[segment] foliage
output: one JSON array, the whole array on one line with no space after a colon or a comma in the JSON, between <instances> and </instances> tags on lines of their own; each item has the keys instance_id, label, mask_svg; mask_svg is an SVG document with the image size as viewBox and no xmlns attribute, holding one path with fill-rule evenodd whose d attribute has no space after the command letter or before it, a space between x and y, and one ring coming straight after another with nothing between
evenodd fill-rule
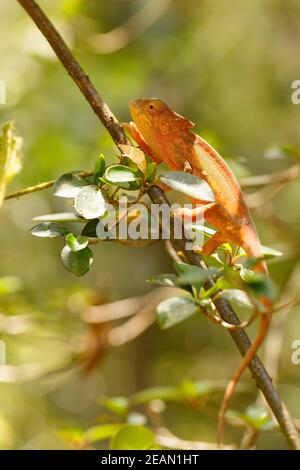
<instances>
[{"instance_id":1,"label":"foliage","mask_svg":"<svg viewBox=\"0 0 300 470\"><path fill-rule=\"evenodd\" d=\"M132 434L142 426L143 445L157 447L157 430L149 415L182 439L214 442L217 415L224 387L238 360L237 354L223 329L216 328L201 315L201 307L214 314L204 284L208 274L213 277L243 318L249 314L261 293L285 303L297 297L299 281L299 185L297 181L247 188L246 195L253 203L253 213L261 239L277 251L264 253L277 289L251 271L256 260L247 259L242 251L225 244L212 257L205 257L209 270L203 272L183 263L173 266L164 254L161 243L140 247L105 241L95 244L103 204L114 203L123 194L130 195L132 204L160 175L177 193L167 195L181 203L196 186L180 181L165 168L160 169L134 147L122 148L124 158L117 159L115 147L37 31L16 2L1 2L0 59L1 77L7 88L7 105L0 105L1 123L17 119L17 133L24 136L22 173L12 179L2 169L0 187L8 191L55 179L54 195L42 192L5 202L1 208L1 240L0 316L1 338L6 343L7 366L0 367L0 448L109 448L120 431L122 447L132 447ZM299 161L298 107L290 103L290 84L298 76L299 2L254 0L241 6L231 0L226 2L172 1L158 21L115 53L97 54L95 44L104 39L98 35L121 25L145 3L136 1L86 2L79 0L47 1L43 6L86 69L92 80L120 119L129 120L127 100L141 96L161 96L179 112L196 122L196 131L217 148L232 167L238 179L284 171ZM169 297L188 304L192 315L175 325L174 310L160 307L166 322L173 322L174 327L162 331L155 325L141 336L118 347L108 340L115 327L127 329L126 318L110 322L91 323L85 316L91 305L108 304L113 300L130 298L133 303L151 287L145 281L172 289ZM225 441L238 443L246 425L259 430L258 449L284 448L284 442L273 426L264 408L248 406L255 401L256 391L245 376L227 416L229 426ZM288 405L295 416L300 413L297 386L298 370L290 361L290 345L297 335L299 306L295 301L292 314L287 318L284 311L276 314L277 330L282 347L278 380ZM52 239L47 241L28 236L30 219L34 218L33 235ZM207 239L214 233L212 228L195 226ZM79 168L94 170L90 176L83 177ZM65 270L57 260L62 250ZM16 157L13 174L20 164ZM277 257L279 249L285 256ZM19 157L19 151L9 155Z\"/></svg>"}]
</instances>

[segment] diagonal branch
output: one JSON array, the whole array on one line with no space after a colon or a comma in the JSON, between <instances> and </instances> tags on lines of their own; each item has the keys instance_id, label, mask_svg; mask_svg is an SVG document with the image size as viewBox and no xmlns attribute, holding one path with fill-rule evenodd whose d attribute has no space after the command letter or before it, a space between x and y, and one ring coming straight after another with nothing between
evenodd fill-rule
<instances>
[{"instance_id":1,"label":"diagonal branch","mask_svg":"<svg viewBox=\"0 0 300 470\"><path fill-rule=\"evenodd\" d=\"M55 28L34 0L18 0L38 27L49 43L65 68L71 76L102 123L106 128L117 145L128 142L121 126L93 85L90 80L74 57L62 38ZM258 386L272 410L289 445L293 449L300 449L300 437L293 421L259 358L256 356L250 363L249 368ZM222 319L229 323L239 324L239 321L234 311L228 301L220 296L213 301ZM240 329L230 331L230 334L241 354L244 355L249 348L251 343L245 331ZM204 268L205 266L201 258L194 252L185 250L186 239L176 240L178 246L184 253L189 262ZM149 190L148 193L153 203L157 204L168 203L168 202L162 190L156 186L152 186ZM213 281L208 281L206 288L210 288L213 284Z\"/></svg>"}]
</instances>

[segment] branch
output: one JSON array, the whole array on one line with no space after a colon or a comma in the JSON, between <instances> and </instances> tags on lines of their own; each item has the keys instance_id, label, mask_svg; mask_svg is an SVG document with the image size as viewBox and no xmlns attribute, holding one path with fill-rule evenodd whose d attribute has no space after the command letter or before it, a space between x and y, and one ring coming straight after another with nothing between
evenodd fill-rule
<instances>
[{"instance_id":1,"label":"branch","mask_svg":"<svg viewBox=\"0 0 300 470\"><path fill-rule=\"evenodd\" d=\"M172 0L148 0L148 2L121 25L108 32L94 35L89 41L95 52L102 54L109 54L117 51L127 46L132 41L152 26L162 16Z\"/></svg>"},{"instance_id":2,"label":"branch","mask_svg":"<svg viewBox=\"0 0 300 470\"><path fill-rule=\"evenodd\" d=\"M167 429L162 427L155 430L155 439L157 444L164 447L172 449L187 450L235 450L235 447L231 445L222 445L220 448L217 444L197 441L190 441L181 439L176 436Z\"/></svg>"},{"instance_id":3,"label":"branch","mask_svg":"<svg viewBox=\"0 0 300 470\"><path fill-rule=\"evenodd\" d=\"M240 183L241 187L246 188L256 186L261 186L285 183L300 178L300 164L298 163L285 170L272 174L258 175L241 178Z\"/></svg>"},{"instance_id":4,"label":"branch","mask_svg":"<svg viewBox=\"0 0 300 470\"><path fill-rule=\"evenodd\" d=\"M18 198L24 195L43 190L52 187L55 183L56 180L50 180L52 181L45 182L32 186L19 190L9 193L5 196L4 200L10 200L8 199ZM82 172L78 173L78 175L84 178L93 175L93 172L89 171L91 172L85 171L87 172Z\"/></svg>"},{"instance_id":5,"label":"branch","mask_svg":"<svg viewBox=\"0 0 300 470\"><path fill-rule=\"evenodd\" d=\"M123 130L105 102L99 95L89 79L70 51L62 38L37 4L32 0L17 0L24 8L48 41L58 57L85 97L90 105L110 134L117 145L124 143L129 143L125 135ZM255 357L249 366L253 376L258 386L264 395L277 420L286 439L292 449L300 449L300 438L293 421L259 358ZM229 323L239 324L239 321L233 309L227 300L219 296L214 301L216 308L222 319ZM243 329L238 329L229 332L242 355L245 355L251 344L249 338ZM185 248L186 239L173 241L174 245L177 245L184 253L189 262L205 269L205 264L197 254L192 251L186 251ZM152 186L149 190L148 193L153 203L168 203L168 202L162 190L156 186ZM214 281L208 280L206 288L212 287Z\"/></svg>"}]
</instances>

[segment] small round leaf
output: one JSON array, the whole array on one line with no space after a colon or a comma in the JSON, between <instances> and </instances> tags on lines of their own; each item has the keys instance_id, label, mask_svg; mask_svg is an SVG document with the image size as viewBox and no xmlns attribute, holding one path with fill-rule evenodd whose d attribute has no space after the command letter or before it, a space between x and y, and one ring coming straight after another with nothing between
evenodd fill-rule
<instances>
[{"instance_id":1,"label":"small round leaf","mask_svg":"<svg viewBox=\"0 0 300 470\"><path fill-rule=\"evenodd\" d=\"M154 433L149 429L143 426L133 425L128 424L122 427L112 439L110 445L110 450L147 450L155 444Z\"/></svg>"},{"instance_id":2,"label":"small round leaf","mask_svg":"<svg viewBox=\"0 0 300 470\"><path fill-rule=\"evenodd\" d=\"M97 186L90 185L84 187L80 189L75 198L74 202L74 206L77 212L86 219L93 219L102 216L106 210L106 206L105 201L101 192Z\"/></svg>"},{"instance_id":3,"label":"small round leaf","mask_svg":"<svg viewBox=\"0 0 300 470\"><path fill-rule=\"evenodd\" d=\"M215 201L214 195L209 185L203 180L189 173L185 172L171 171L173 172L165 172L161 174L159 178L162 183L167 185L172 189L185 194L195 199L203 200L213 202Z\"/></svg>"},{"instance_id":4,"label":"small round leaf","mask_svg":"<svg viewBox=\"0 0 300 470\"><path fill-rule=\"evenodd\" d=\"M87 237L83 236L77 236L72 233L70 233L66 236L66 240L67 244L72 251L77 252L82 250L88 246L89 240Z\"/></svg>"},{"instance_id":5,"label":"small round leaf","mask_svg":"<svg viewBox=\"0 0 300 470\"><path fill-rule=\"evenodd\" d=\"M65 227L60 224L53 222L43 222L31 228L31 234L38 237L51 238L57 237L60 236L65 236L68 232L68 231Z\"/></svg>"},{"instance_id":6,"label":"small round leaf","mask_svg":"<svg viewBox=\"0 0 300 470\"><path fill-rule=\"evenodd\" d=\"M93 260L93 255L91 250L87 247L80 251L75 252L71 250L71 249L67 244L61 252L61 256L62 262L65 268L69 271L78 276L81 276L85 274L90 270Z\"/></svg>"},{"instance_id":7,"label":"small round leaf","mask_svg":"<svg viewBox=\"0 0 300 470\"><path fill-rule=\"evenodd\" d=\"M55 183L53 187L53 193L55 196L67 198L74 198L82 186L86 186L86 181L81 178L78 174L74 173L66 173L59 178Z\"/></svg>"},{"instance_id":8,"label":"small round leaf","mask_svg":"<svg viewBox=\"0 0 300 470\"><path fill-rule=\"evenodd\" d=\"M166 329L184 320L192 315L197 312L199 308L194 302L191 298L183 297L172 297L165 300L158 305L157 310L158 323L162 329Z\"/></svg>"}]
</instances>

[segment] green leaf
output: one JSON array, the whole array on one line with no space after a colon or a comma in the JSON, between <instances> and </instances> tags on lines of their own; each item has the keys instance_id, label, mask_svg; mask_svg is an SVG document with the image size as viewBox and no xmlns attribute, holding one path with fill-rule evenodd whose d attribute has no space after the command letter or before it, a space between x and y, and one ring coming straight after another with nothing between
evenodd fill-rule
<instances>
[{"instance_id":1,"label":"green leaf","mask_svg":"<svg viewBox=\"0 0 300 470\"><path fill-rule=\"evenodd\" d=\"M275 286L269 278L265 276L261 273L252 271L252 270L242 267L240 272L240 276L255 295L259 297L264 296L274 301L277 297L277 290Z\"/></svg>"},{"instance_id":2,"label":"green leaf","mask_svg":"<svg viewBox=\"0 0 300 470\"><path fill-rule=\"evenodd\" d=\"M209 201L213 202L215 199L212 191L208 184L203 180L189 173L185 172L179 172L175 171L173 172L168 172L162 173L159 177L160 181L168 186L172 189L178 191L187 195L195 199Z\"/></svg>"},{"instance_id":3,"label":"green leaf","mask_svg":"<svg viewBox=\"0 0 300 470\"><path fill-rule=\"evenodd\" d=\"M68 230L62 225L54 222L43 222L43 223L36 225L35 226L31 228L31 234L38 237L53 238L53 237L64 236L68 234Z\"/></svg>"},{"instance_id":4,"label":"green leaf","mask_svg":"<svg viewBox=\"0 0 300 470\"><path fill-rule=\"evenodd\" d=\"M205 263L209 266L219 269L224 267L224 263L222 261L219 257L217 253L215 253L211 255L210 256L201 254L201 256Z\"/></svg>"},{"instance_id":5,"label":"green leaf","mask_svg":"<svg viewBox=\"0 0 300 470\"><path fill-rule=\"evenodd\" d=\"M270 146L269 146L264 153L264 157L271 160L274 159L280 159L284 158L288 156L291 156L299 160L300 156L300 150L298 147L288 144L274 144Z\"/></svg>"},{"instance_id":6,"label":"green leaf","mask_svg":"<svg viewBox=\"0 0 300 470\"><path fill-rule=\"evenodd\" d=\"M71 233L70 233L66 236L66 240L67 244L72 251L77 252L82 250L88 246L89 240L87 237L83 236L76 236L75 234Z\"/></svg>"},{"instance_id":7,"label":"green leaf","mask_svg":"<svg viewBox=\"0 0 300 470\"><path fill-rule=\"evenodd\" d=\"M0 295L12 294L13 293L17 292L21 289L22 283L20 279L18 277L14 276L2 276L4 277L0 277Z\"/></svg>"},{"instance_id":8,"label":"green leaf","mask_svg":"<svg viewBox=\"0 0 300 470\"><path fill-rule=\"evenodd\" d=\"M112 439L109 447L111 451L112 450L147 450L155 444L155 436L153 432L149 429L143 426L138 426L129 424L122 427Z\"/></svg>"},{"instance_id":9,"label":"green leaf","mask_svg":"<svg viewBox=\"0 0 300 470\"><path fill-rule=\"evenodd\" d=\"M162 286L173 287L177 286L176 285L177 276L175 274L169 273L171 274L160 274L152 277L148 279L147 280L146 282Z\"/></svg>"},{"instance_id":10,"label":"green leaf","mask_svg":"<svg viewBox=\"0 0 300 470\"><path fill-rule=\"evenodd\" d=\"M264 405L260 405L257 404L249 406L246 410L245 415L249 424L252 424L256 429L260 429L266 425L267 423L271 421L269 413L267 409Z\"/></svg>"},{"instance_id":11,"label":"green leaf","mask_svg":"<svg viewBox=\"0 0 300 470\"><path fill-rule=\"evenodd\" d=\"M91 250L87 247L80 251L75 252L71 250L71 249L67 244L61 252L61 256L62 262L65 268L69 271L78 276L81 276L85 274L90 270L93 260L93 255Z\"/></svg>"},{"instance_id":12,"label":"green leaf","mask_svg":"<svg viewBox=\"0 0 300 470\"><path fill-rule=\"evenodd\" d=\"M165 300L158 305L157 309L157 313L159 326L163 329L169 328L182 321L199 311L199 307L194 303L193 299L186 297L172 297Z\"/></svg>"},{"instance_id":13,"label":"green leaf","mask_svg":"<svg viewBox=\"0 0 300 470\"><path fill-rule=\"evenodd\" d=\"M185 399L190 399L204 397L216 391L219 388L213 382L204 380L202 381L195 382L188 380L184 380L181 385L181 390L183 395Z\"/></svg>"},{"instance_id":14,"label":"green leaf","mask_svg":"<svg viewBox=\"0 0 300 470\"><path fill-rule=\"evenodd\" d=\"M120 429L123 425L116 423L111 423L113 424L108 424L98 425L90 428L86 431L84 432L83 436L84 440L89 442L92 443L108 439L115 435Z\"/></svg>"},{"instance_id":15,"label":"green leaf","mask_svg":"<svg viewBox=\"0 0 300 470\"><path fill-rule=\"evenodd\" d=\"M197 224L191 224L191 228L196 231L198 231L205 234L209 238L215 234L216 232L217 231L209 227L203 225Z\"/></svg>"},{"instance_id":16,"label":"green leaf","mask_svg":"<svg viewBox=\"0 0 300 470\"><path fill-rule=\"evenodd\" d=\"M75 197L74 204L75 209L80 215L86 219L93 219L101 216L105 213L106 209L106 204L102 194L100 190L97 186L89 185L91 186L86 186L80 189Z\"/></svg>"},{"instance_id":17,"label":"green leaf","mask_svg":"<svg viewBox=\"0 0 300 470\"><path fill-rule=\"evenodd\" d=\"M117 415L118 416L122 417L126 416L129 410L129 401L127 398L123 397L111 397L109 398L101 399L100 402L105 408L111 411Z\"/></svg>"},{"instance_id":18,"label":"green leaf","mask_svg":"<svg viewBox=\"0 0 300 470\"><path fill-rule=\"evenodd\" d=\"M99 219L97 218L89 221L85 226L82 231L82 235L93 238L97 238L97 234L96 229L99 222Z\"/></svg>"},{"instance_id":19,"label":"green leaf","mask_svg":"<svg viewBox=\"0 0 300 470\"><path fill-rule=\"evenodd\" d=\"M107 168L104 176L105 180L118 186L124 189L133 190L139 189L141 187L142 179L142 173L139 171L128 167L124 165L120 165L116 164L117 165L112 165Z\"/></svg>"},{"instance_id":20,"label":"green leaf","mask_svg":"<svg viewBox=\"0 0 300 470\"><path fill-rule=\"evenodd\" d=\"M74 198L77 194L80 189L87 184L85 180L80 177L76 171L72 173L67 173L61 176L55 183L53 187L53 193L55 196L67 198Z\"/></svg>"},{"instance_id":21,"label":"green leaf","mask_svg":"<svg viewBox=\"0 0 300 470\"><path fill-rule=\"evenodd\" d=\"M254 307L251 302L247 294L243 291L239 289L227 289L223 291L222 290L221 296L232 302L234 304L238 306L250 309L253 309Z\"/></svg>"},{"instance_id":22,"label":"green leaf","mask_svg":"<svg viewBox=\"0 0 300 470\"><path fill-rule=\"evenodd\" d=\"M9 182L21 169L21 153L22 139L16 136L14 132L14 121L6 122L2 127L2 131L0 137L0 206L1 206L5 195L6 187Z\"/></svg>"},{"instance_id":23,"label":"green leaf","mask_svg":"<svg viewBox=\"0 0 300 470\"><path fill-rule=\"evenodd\" d=\"M197 288L200 288L206 280L214 274L215 274L217 270L215 268L203 269L197 266L187 264L179 262L175 262L175 268L179 275L177 279L177 285L181 286L186 285L196 285Z\"/></svg>"},{"instance_id":24,"label":"green leaf","mask_svg":"<svg viewBox=\"0 0 300 470\"><path fill-rule=\"evenodd\" d=\"M59 222L81 222L79 223L85 222L85 220L77 214L74 212L67 212L63 213L56 213L38 216L34 217L33 220L36 221L40 221Z\"/></svg>"},{"instance_id":25,"label":"green leaf","mask_svg":"<svg viewBox=\"0 0 300 470\"><path fill-rule=\"evenodd\" d=\"M80 445L83 441L84 432L80 429L78 428L66 428L58 431L58 434L61 439L69 444L73 445L75 444Z\"/></svg>"},{"instance_id":26,"label":"green leaf","mask_svg":"<svg viewBox=\"0 0 300 470\"><path fill-rule=\"evenodd\" d=\"M270 430L274 428L274 424L265 406L256 404L248 407L244 413L239 411L231 410L227 410L226 416L236 418L244 422L247 426L251 426L258 431L261 430Z\"/></svg>"},{"instance_id":27,"label":"green leaf","mask_svg":"<svg viewBox=\"0 0 300 470\"><path fill-rule=\"evenodd\" d=\"M262 245L262 250L264 259L271 259L275 257L279 257L282 256L282 252L279 251L266 246Z\"/></svg>"},{"instance_id":28,"label":"green leaf","mask_svg":"<svg viewBox=\"0 0 300 470\"><path fill-rule=\"evenodd\" d=\"M145 174L146 179L148 183L150 183L154 181L156 173L157 165L155 162L150 162L147 166Z\"/></svg>"},{"instance_id":29,"label":"green leaf","mask_svg":"<svg viewBox=\"0 0 300 470\"><path fill-rule=\"evenodd\" d=\"M133 425L146 425L148 420L146 415L139 412L134 411L130 413L129 413L127 417L127 423Z\"/></svg>"},{"instance_id":30,"label":"green leaf","mask_svg":"<svg viewBox=\"0 0 300 470\"><path fill-rule=\"evenodd\" d=\"M262 256L260 257L248 257L247 264L248 268L253 266L260 261L265 260L271 259L275 257L279 257L283 254L279 251L263 245L261 246L262 250ZM240 248L239 253L240 254L246 256L248 256L243 248Z\"/></svg>"},{"instance_id":31,"label":"green leaf","mask_svg":"<svg viewBox=\"0 0 300 470\"><path fill-rule=\"evenodd\" d=\"M94 170L94 180L97 185L99 178L103 176L105 169L105 158L103 154L101 153L97 158L95 163Z\"/></svg>"},{"instance_id":32,"label":"green leaf","mask_svg":"<svg viewBox=\"0 0 300 470\"><path fill-rule=\"evenodd\" d=\"M135 404L140 405L147 403L154 400L161 400L165 401L178 402L182 401L182 395L178 388L171 386L156 386L158 387L153 387L140 391L133 395L132 399Z\"/></svg>"}]
</instances>

